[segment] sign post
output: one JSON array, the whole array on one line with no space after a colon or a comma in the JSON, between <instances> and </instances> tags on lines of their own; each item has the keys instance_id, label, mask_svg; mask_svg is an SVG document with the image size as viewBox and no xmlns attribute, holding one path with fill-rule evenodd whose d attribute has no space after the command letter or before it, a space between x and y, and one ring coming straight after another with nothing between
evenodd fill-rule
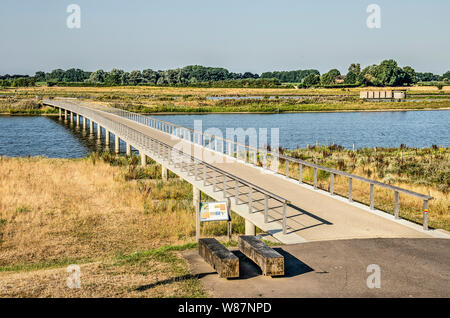
<instances>
[{"instance_id":1,"label":"sign post","mask_svg":"<svg viewBox=\"0 0 450 318\"><path fill-rule=\"evenodd\" d=\"M224 201L222 202L199 202L196 208L196 237L197 243L200 238L200 232L201 222L226 221L227 221L227 235L229 240L231 240L231 219L229 211L229 202Z\"/></svg>"},{"instance_id":2,"label":"sign post","mask_svg":"<svg viewBox=\"0 0 450 318\"><path fill-rule=\"evenodd\" d=\"M198 242L200 238L200 200L198 204L196 204L196 212L195 210L196 216L196 241Z\"/></svg>"}]
</instances>

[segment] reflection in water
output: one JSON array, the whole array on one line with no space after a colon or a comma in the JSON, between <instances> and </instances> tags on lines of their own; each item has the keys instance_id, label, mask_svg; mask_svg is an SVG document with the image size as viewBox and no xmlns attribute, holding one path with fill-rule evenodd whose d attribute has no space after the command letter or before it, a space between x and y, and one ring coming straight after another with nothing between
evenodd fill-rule
<instances>
[{"instance_id":1,"label":"reflection in water","mask_svg":"<svg viewBox=\"0 0 450 318\"><path fill-rule=\"evenodd\" d=\"M37 156L43 155L52 158L75 158L84 157L92 152L101 152L106 150L105 139L105 130L102 128L102 139L97 139L97 125L94 125L93 133L89 129L89 122L85 129L82 124L79 126L69 121L60 120L56 117L0 116L0 155L4 155L12 157ZM110 140L109 151L114 151L114 139L112 134ZM121 140L120 145L121 152L125 151L125 143Z\"/></svg>"}]
</instances>

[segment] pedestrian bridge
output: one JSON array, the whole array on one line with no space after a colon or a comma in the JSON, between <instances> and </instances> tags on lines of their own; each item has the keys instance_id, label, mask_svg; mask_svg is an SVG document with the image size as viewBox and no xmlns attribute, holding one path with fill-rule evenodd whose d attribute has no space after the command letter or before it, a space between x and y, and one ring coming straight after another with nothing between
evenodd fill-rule
<instances>
[{"instance_id":1,"label":"pedestrian bridge","mask_svg":"<svg viewBox=\"0 0 450 318\"><path fill-rule=\"evenodd\" d=\"M399 194L410 196L423 201L423 210L428 210L428 202L432 197L343 172L285 156L275 151L251 147L236 142L183 127L154 118L89 102L83 102L76 99L44 99L43 104L59 109L59 116L94 133L96 130L99 140L104 133L105 144L109 146L111 135L114 135L115 152L119 153L119 139L126 143L126 153L131 155L131 146L139 151L144 166L148 156L162 166L163 178L167 178L167 169L193 185L194 192L194 204L198 202L200 190L217 201L229 201L232 210L246 219L246 234L254 234L256 226L285 244L299 243L303 242L358 238L422 238L437 237L450 238L444 232L428 229L428 214L424 212L423 225L414 224L400 218ZM394 215L375 209L375 187L385 188L394 193L395 207ZM352 180L364 181L370 189L370 203L366 205L352 201ZM348 179L348 197L337 196L334 192L334 180L337 175ZM330 185L327 191L318 188L317 174L322 169L330 174ZM303 181L303 167L314 169L314 182L310 185ZM283 161L283 172L272 168L272 162Z\"/></svg>"}]
</instances>

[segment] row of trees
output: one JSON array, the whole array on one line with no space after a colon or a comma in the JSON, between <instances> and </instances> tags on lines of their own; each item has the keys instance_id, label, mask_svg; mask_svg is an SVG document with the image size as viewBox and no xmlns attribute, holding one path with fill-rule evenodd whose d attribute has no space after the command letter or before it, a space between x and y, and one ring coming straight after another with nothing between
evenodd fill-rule
<instances>
[{"instance_id":1,"label":"row of trees","mask_svg":"<svg viewBox=\"0 0 450 318\"><path fill-rule=\"evenodd\" d=\"M147 69L142 71L136 70L128 72L118 69L114 69L107 73L102 70L98 70L90 74L88 81L94 83L105 83L111 85L137 85L141 84L160 85L186 85L204 82L210 82L247 79L257 79L260 75L247 72L243 74L230 72L223 68L214 68L195 65L196 66L187 66L183 68L172 69L164 71L155 71L151 69Z\"/></svg>"},{"instance_id":2,"label":"row of trees","mask_svg":"<svg viewBox=\"0 0 450 318\"><path fill-rule=\"evenodd\" d=\"M94 72L87 72L80 69L70 69L66 71L58 69L48 73L40 71L35 74L36 81L41 82L86 82L99 84L116 85L137 85L141 84L166 85L191 84L193 83L249 79L257 79L260 75L247 72L242 74L230 72L223 68L216 68L197 65L163 71L155 71L151 69L147 69L142 71L136 70L128 72L118 69L113 69L109 72L100 69Z\"/></svg>"},{"instance_id":3,"label":"row of trees","mask_svg":"<svg viewBox=\"0 0 450 318\"><path fill-rule=\"evenodd\" d=\"M4 79L0 79L0 87L24 87L35 86L36 81L34 77L24 76L16 77L18 76L14 76L10 77L9 75L1 77Z\"/></svg>"},{"instance_id":4,"label":"row of trees","mask_svg":"<svg viewBox=\"0 0 450 318\"><path fill-rule=\"evenodd\" d=\"M266 79L276 79L280 81L280 82L289 83L301 83L305 78L311 74L320 75L319 71L314 69L311 69L307 70L301 70L287 71L283 71L265 72L261 74L261 78Z\"/></svg>"},{"instance_id":5,"label":"row of trees","mask_svg":"<svg viewBox=\"0 0 450 318\"><path fill-rule=\"evenodd\" d=\"M396 86L411 85L417 83L419 80L415 71L411 66L399 67L396 61L392 60L384 60L378 65L370 65L361 70L360 64L356 63L350 65L346 75L341 75L340 71L336 69L331 70L319 77L315 74L308 75L303 82L304 86L308 87L317 85L328 86L333 84L375 86Z\"/></svg>"},{"instance_id":6,"label":"row of trees","mask_svg":"<svg viewBox=\"0 0 450 318\"><path fill-rule=\"evenodd\" d=\"M418 81L421 82L440 81L450 80L450 71L448 71L442 75L437 75L430 72L421 73L419 72L416 73Z\"/></svg>"},{"instance_id":7,"label":"row of trees","mask_svg":"<svg viewBox=\"0 0 450 318\"><path fill-rule=\"evenodd\" d=\"M34 76L37 82L83 82L89 79L91 72L87 72L80 69L71 68L67 70L57 69L49 73L41 72L43 71L36 72L35 76Z\"/></svg>"},{"instance_id":8,"label":"row of trees","mask_svg":"<svg viewBox=\"0 0 450 318\"><path fill-rule=\"evenodd\" d=\"M351 85L356 86L360 85L373 86L398 86L414 84L421 80L414 70L409 66L400 68L395 60L386 60L378 65L371 65L361 70L360 64L351 64L346 75L342 75L339 70L333 69L322 75L318 70L311 69L307 70L286 71L266 72L261 74L261 79L272 79L286 83L300 83L304 87L318 86L316 85L327 86L337 84ZM259 78L258 74L247 72L243 74L239 73L233 73L223 68L219 68L205 67L196 65L187 67L163 71L155 71L148 69L141 71L136 70L131 72L127 72L118 69L114 69L109 72L99 70L91 73L87 81L93 83L104 83L110 85L133 85L144 84L167 85L192 85L197 83L210 82L221 82L233 80L251 79L255 79Z\"/></svg>"},{"instance_id":9,"label":"row of trees","mask_svg":"<svg viewBox=\"0 0 450 318\"><path fill-rule=\"evenodd\" d=\"M260 76L251 72L239 73L230 72L226 69L222 68L207 67L196 65L162 71L156 71L148 69L142 71L136 70L129 72L118 69L113 69L108 72L101 70L89 72L73 68L67 70L57 69L47 73L41 71L37 72L34 77L19 75L8 75L0 76L0 85L5 86L33 86L35 82L48 82L50 86L59 83L84 83L84 85L146 85L202 86L231 85L240 85L244 83L248 85L275 85L279 83L299 83L300 87L327 86L339 85L354 86L364 85L369 86L398 86L414 84L418 82L450 80L450 70L441 76L430 73L417 73L409 66L399 67L395 60L386 60L377 65L371 65L362 69L359 63L350 64L347 74L343 75L338 69L333 69L321 75L319 71L314 69L287 71L264 72ZM245 81L258 79L261 81Z\"/></svg>"}]
</instances>

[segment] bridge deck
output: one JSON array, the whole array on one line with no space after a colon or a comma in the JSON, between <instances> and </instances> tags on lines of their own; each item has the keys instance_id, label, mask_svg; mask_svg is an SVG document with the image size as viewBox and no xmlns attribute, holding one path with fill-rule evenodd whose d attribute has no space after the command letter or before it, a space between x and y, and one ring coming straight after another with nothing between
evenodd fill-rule
<instances>
[{"instance_id":1,"label":"bridge deck","mask_svg":"<svg viewBox=\"0 0 450 318\"><path fill-rule=\"evenodd\" d=\"M205 148L136 122L113 114L103 112L94 108L89 108L105 117L125 125L172 146L176 146L179 149L190 149L193 156L209 163L211 158L229 158L218 163L214 163L214 166L285 198L291 202L287 209L288 221L288 233L299 236L299 241L317 241L339 239L362 238L375 238L379 237L388 238L429 238L431 234L402 224L370 212L352 203L345 202L320 191L314 190L307 186L298 184L279 175L264 172L261 168L255 167L220 153L211 151ZM269 213L271 222L280 221L282 214L281 204L273 202ZM264 196L255 194L252 199L254 212L262 212L264 208ZM248 198L244 189L240 189L240 204L247 204ZM231 196L234 192L232 183L227 183L227 191ZM222 182L218 179L217 186L217 191L222 191ZM207 177L211 180L212 175L210 170Z\"/></svg>"}]
</instances>

